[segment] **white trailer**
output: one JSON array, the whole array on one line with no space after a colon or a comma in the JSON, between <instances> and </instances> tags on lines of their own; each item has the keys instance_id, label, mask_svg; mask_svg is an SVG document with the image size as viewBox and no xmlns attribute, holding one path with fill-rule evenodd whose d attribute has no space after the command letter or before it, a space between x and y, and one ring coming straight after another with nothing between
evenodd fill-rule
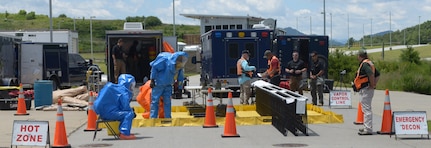
<instances>
[{"instance_id":1,"label":"white trailer","mask_svg":"<svg viewBox=\"0 0 431 148\"><path fill-rule=\"evenodd\" d=\"M68 43L68 52L71 53L79 53L78 38L78 34L79 33L68 30L62 30L58 31L53 31L53 43ZM0 32L0 33L14 36L21 37L23 42L44 43L48 43L51 41L50 38L50 31L12 31L10 32Z\"/></svg>"}]
</instances>

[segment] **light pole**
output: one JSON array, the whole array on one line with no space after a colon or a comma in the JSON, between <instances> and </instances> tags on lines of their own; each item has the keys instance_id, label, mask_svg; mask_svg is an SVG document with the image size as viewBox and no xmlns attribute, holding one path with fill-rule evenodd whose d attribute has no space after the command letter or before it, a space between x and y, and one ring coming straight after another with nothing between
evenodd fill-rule
<instances>
[{"instance_id":1,"label":"light pole","mask_svg":"<svg viewBox=\"0 0 431 148\"><path fill-rule=\"evenodd\" d=\"M176 36L175 20L175 0L172 0L173 4L173 36Z\"/></svg>"},{"instance_id":2,"label":"light pole","mask_svg":"<svg viewBox=\"0 0 431 148\"><path fill-rule=\"evenodd\" d=\"M350 49L350 41L349 28L349 14L347 14L347 37L348 35L347 41L348 45L348 49Z\"/></svg>"},{"instance_id":3,"label":"light pole","mask_svg":"<svg viewBox=\"0 0 431 148\"><path fill-rule=\"evenodd\" d=\"M362 44L362 48L366 47L364 46L365 38L365 30L364 32L365 29L364 28L365 24L363 24L363 33Z\"/></svg>"},{"instance_id":4,"label":"light pole","mask_svg":"<svg viewBox=\"0 0 431 148\"><path fill-rule=\"evenodd\" d=\"M391 43L392 40L391 35L392 34L391 27L391 10L389 13L389 21L390 31L389 29L390 33L389 31L390 35L390 44L389 49L392 50Z\"/></svg>"},{"instance_id":5,"label":"light pole","mask_svg":"<svg viewBox=\"0 0 431 148\"><path fill-rule=\"evenodd\" d=\"M419 16L419 28L418 33L419 31L418 36L418 45L420 45L420 27L421 23L420 25L421 21L420 20L421 16Z\"/></svg>"},{"instance_id":6,"label":"light pole","mask_svg":"<svg viewBox=\"0 0 431 148\"><path fill-rule=\"evenodd\" d=\"M404 29L403 33L404 31L404 37L403 35L404 41L404 45L406 45L406 38L405 40L406 31L405 33L406 29Z\"/></svg>"},{"instance_id":7,"label":"light pole","mask_svg":"<svg viewBox=\"0 0 431 148\"><path fill-rule=\"evenodd\" d=\"M373 46L373 41L372 38L373 40L372 35L373 37L372 29L372 25L373 25L372 21L373 19L371 17L371 31L370 35L371 43L370 44L372 48Z\"/></svg>"},{"instance_id":8,"label":"light pole","mask_svg":"<svg viewBox=\"0 0 431 148\"><path fill-rule=\"evenodd\" d=\"M325 0L323 2L323 9L324 23L324 35L326 35L326 18L325 5Z\"/></svg>"},{"instance_id":9,"label":"light pole","mask_svg":"<svg viewBox=\"0 0 431 148\"><path fill-rule=\"evenodd\" d=\"M330 20L331 24L330 29L330 39L331 49L333 45L332 44L332 37L333 39L332 32L332 13L330 13Z\"/></svg>"},{"instance_id":10,"label":"light pole","mask_svg":"<svg viewBox=\"0 0 431 148\"><path fill-rule=\"evenodd\" d=\"M50 24L50 41L52 44L53 40L53 29L52 14L52 0L49 0L49 10Z\"/></svg>"},{"instance_id":11,"label":"light pole","mask_svg":"<svg viewBox=\"0 0 431 148\"><path fill-rule=\"evenodd\" d=\"M297 15L296 20L296 29L299 33L300 31L298 26L298 22L301 21L298 19L302 19L307 18L306 16L298 17ZM309 24L310 22L310 36L312 33L312 24L311 15L309 18L310 20Z\"/></svg>"},{"instance_id":12,"label":"light pole","mask_svg":"<svg viewBox=\"0 0 431 148\"><path fill-rule=\"evenodd\" d=\"M75 16L73 19L73 23L74 27L73 25L74 29L72 30L76 31L76 21Z\"/></svg>"},{"instance_id":13,"label":"light pole","mask_svg":"<svg viewBox=\"0 0 431 148\"><path fill-rule=\"evenodd\" d=\"M76 17L74 17L73 20L74 27L74 31L76 31ZM80 18L79 16L78 19Z\"/></svg>"},{"instance_id":14,"label":"light pole","mask_svg":"<svg viewBox=\"0 0 431 148\"><path fill-rule=\"evenodd\" d=\"M93 16L90 16L90 37L91 51L91 59L94 60L93 57L93 46L92 31L92 19L97 17Z\"/></svg>"},{"instance_id":15,"label":"light pole","mask_svg":"<svg viewBox=\"0 0 431 148\"><path fill-rule=\"evenodd\" d=\"M312 17L310 15L310 35L312 35Z\"/></svg>"},{"instance_id":16,"label":"light pole","mask_svg":"<svg viewBox=\"0 0 431 148\"><path fill-rule=\"evenodd\" d=\"M60 31L61 27L61 23L65 21L64 20L63 18L62 20L58 22L58 28Z\"/></svg>"}]
</instances>

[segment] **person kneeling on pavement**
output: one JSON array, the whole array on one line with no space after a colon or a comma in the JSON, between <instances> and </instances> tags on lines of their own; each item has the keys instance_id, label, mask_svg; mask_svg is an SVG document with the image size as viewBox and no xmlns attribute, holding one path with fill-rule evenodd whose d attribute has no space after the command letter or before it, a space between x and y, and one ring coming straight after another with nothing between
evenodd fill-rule
<instances>
[{"instance_id":1,"label":"person kneeling on pavement","mask_svg":"<svg viewBox=\"0 0 431 148\"><path fill-rule=\"evenodd\" d=\"M99 115L101 119L108 120L115 120L120 121L119 132L120 130L120 139L124 140L128 140L137 139L134 135L130 133L132 122L136 115L133 109L130 105L130 101L132 100L133 94L133 88L135 87L136 83L135 79L132 75L128 74L121 74L118 78L118 84L116 84L109 82L103 87L99 93L97 98L94 102L94 111Z\"/></svg>"}]
</instances>

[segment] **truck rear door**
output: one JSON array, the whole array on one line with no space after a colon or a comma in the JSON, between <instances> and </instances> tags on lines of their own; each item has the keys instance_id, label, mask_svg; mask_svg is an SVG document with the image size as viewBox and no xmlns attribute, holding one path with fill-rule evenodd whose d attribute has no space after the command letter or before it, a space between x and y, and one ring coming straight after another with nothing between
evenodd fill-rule
<instances>
[{"instance_id":1,"label":"truck rear door","mask_svg":"<svg viewBox=\"0 0 431 148\"><path fill-rule=\"evenodd\" d=\"M78 54L73 53L69 53L69 74L70 82L77 83L83 83L86 79L86 72L88 68L87 64L84 58L82 57Z\"/></svg>"},{"instance_id":2,"label":"truck rear door","mask_svg":"<svg viewBox=\"0 0 431 148\"><path fill-rule=\"evenodd\" d=\"M43 49L42 51L43 45L41 44L22 44L20 61L21 68L20 71L20 79L21 83L26 84L32 84L37 80L42 80L44 71L43 70Z\"/></svg>"},{"instance_id":3,"label":"truck rear door","mask_svg":"<svg viewBox=\"0 0 431 148\"><path fill-rule=\"evenodd\" d=\"M151 31L148 30L144 31L132 32L122 31L106 31L106 53L108 77L108 81L113 82L115 78L114 71L114 65L112 57L112 51L113 47L117 44L117 41L121 38L124 42L122 49L128 54L128 57L123 59L126 64L126 73L132 74L134 76L137 83L143 83L143 79L146 77L149 78L151 69L149 63L154 60L158 53L162 51L163 47L162 45L163 39L162 33L159 31Z\"/></svg>"},{"instance_id":4,"label":"truck rear door","mask_svg":"<svg viewBox=\"0 0 431 148\"><path fill-rule=\"evenodd\" d=\"M250 54L249 65L250 65L254 66L259 65L258 60L258 58L263 58L261 57L257 57L257 48L259 43L257 38L238 38L234 39L227 39L225 43L225 48L227 48L223 51L227 52L223 55L226 55L226 65L224 69L226 75L227 73L229 78L237 78L237 70L236 65L238 60L241 56L243 50L249 50Z\"/></svg>"},{"instance_id":5,"label":"truck rear door","mask_svg":"<svg viewBox=\"0 0 431 148\"><path fill-rule=\"evenodd\" d=\"M68 47L64 45L67 45L65 44L45 44L44 46L43 44L44 56L44 71L43 75L44 79L48 79L48 80L53 76L57 76L59 79L59 83L69 82L68 60Z\"/></svg>"}]
</instances>

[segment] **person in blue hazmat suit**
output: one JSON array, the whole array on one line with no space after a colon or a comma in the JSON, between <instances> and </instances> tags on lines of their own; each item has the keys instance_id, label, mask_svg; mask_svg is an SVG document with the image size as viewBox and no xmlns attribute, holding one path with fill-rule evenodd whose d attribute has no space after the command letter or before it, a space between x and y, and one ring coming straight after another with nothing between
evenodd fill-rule
<instances>
[{"instance_id":1,"label":"person in blue hazmat suit","mask_svg":"<svg viewBox=\"0 0 431 148\"><path fill-rule=\"evenodd\" d=\"M120 133L120 139L125 140L129 140L137 138L132 134L130 132L132 124L132 120L136 117L136 115L130 105L130 101L132 100L133 94L133 88L135 87L136 83L135 79L132 75L128 74L121 74L118 78L118 84L116 84L109 82L101 89L96 100L94 102L94 110L102 119L107 120L115 120L120 121L119 129Z\"/></svg>"},{"instance_id":2,"label":"person in blue hazmat suit","mask_svg":"<svg viewBox=\"0 0 431 148\"><path fill-rule=\"evenodd\" d=\"M163 98L165 118L171 118L171 98L174 80L177 80L179 89L182 89L182 83L184 79L184 66L188 58L188 54L184 52L178 52L172 53L166 52L162 52L158 54L155 60L150 63L151 68L150 82L151 80L150 86L152 89L151 103L150 110L150 118L158 118L159 102L161 95Z\"/></svg>"}]
</instances>

